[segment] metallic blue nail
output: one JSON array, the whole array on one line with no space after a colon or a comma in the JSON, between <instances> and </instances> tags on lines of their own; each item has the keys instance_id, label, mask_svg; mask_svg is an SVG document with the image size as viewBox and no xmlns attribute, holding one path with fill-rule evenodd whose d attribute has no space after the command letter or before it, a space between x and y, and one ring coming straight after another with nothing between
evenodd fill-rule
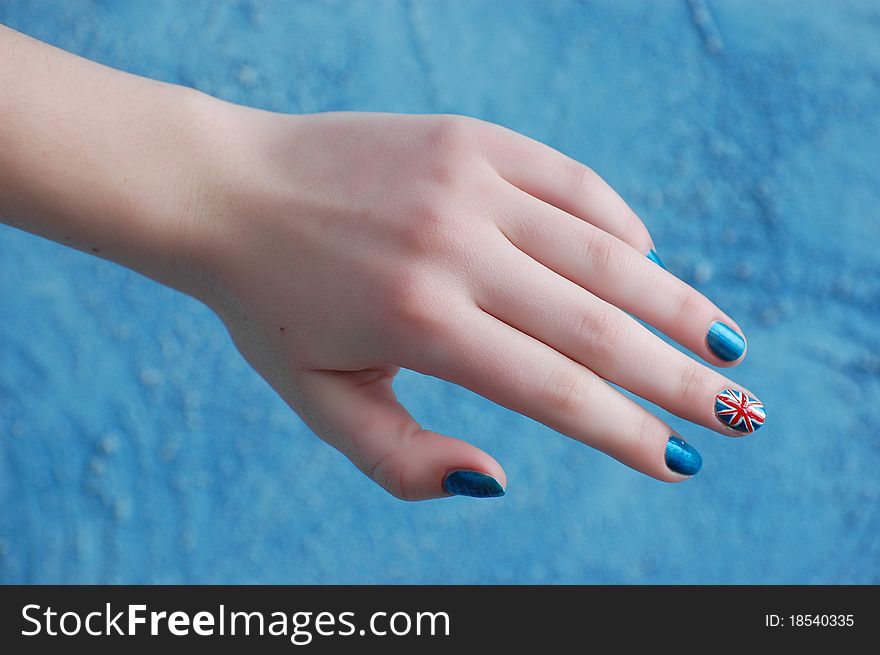
<instances>
[{"instance_id":1,"label":"metallic blue nail","mask_svg":"<svg viewBox=\"0 0 880 655\"><path fill-rule=\"evenodd\" d=\"M728 362L737 360L742 356L746 348L746 342L743 336L742 336L726 324L716 320L710 327L707 336L707 344L710 350L718 357L722 360Z\"/></svg>"},{"instance_id":2,"label":"metallic blue nail","mask_svg":"<svg viewBox=\"0 0 880 655\"><path fill-rule=\"evenodd\" d=\"M691 476L697 473L701 469L702 463L702 459L699 453L685 441L675 436L670 436L666 448L665 461L668 468L673 471L682 475Z\"/></svg>"},{"instance_id":3,"label":"metallic blue nail","mask_svg":"<svg viewBox=\"0 0 880 655\"><path fill-rule=\"evenodd\" d=\"M499 497L504 495L505 491L497 480L491 476L477 471L459 470L448 474L443 483L444 489L451 494L473 497Z\"/></svg>"},{"instance_id":4,"label":"metallic blue nail","mask_svg":"<svg viewBox=\"0 0 880 655\"><path fill-rule=\"evenodd\" d=\"M655 263L665 270L668 270L654 249L651 249L647 254L647 258Z\"/></svg>"}]
</instances>

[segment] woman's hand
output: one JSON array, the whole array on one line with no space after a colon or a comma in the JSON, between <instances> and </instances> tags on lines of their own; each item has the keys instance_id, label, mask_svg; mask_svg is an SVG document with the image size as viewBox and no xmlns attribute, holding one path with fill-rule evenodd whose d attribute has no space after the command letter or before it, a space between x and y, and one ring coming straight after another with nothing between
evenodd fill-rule
<instances>
[{"instance_id":1,"label":"woman's hand","mask_svg":"<svg viewBox=\"0 0 880 655\"><path fill-rule=\"evenodd\" d=\"M223 318L239 350L312 429L396 497L413 500L449 495L502 495L507 480L499 463L467 442L422 429L396 400L391 381L400 366L452 381L596 448L657 479L676 483L699 470L700 456L663 422L606 383L618 385L681 417L732 437L758 428L763 421L763 407L729 379L687 357L649 332L632 315L652 325L715 366L732 365L743 357L746 345L736 324L707 299L650 259L654 247L647 229L623 200L592 170L535 141L495 125L464 117L344 113L286 116L205 100L218 157L189 202L181 229L190 248L190 279L176 286L193 290Z\"/></svg>"},{"instance_id":2,"label":"woman's hand","mask_svg":"<svg viewBox=\"0 0 880 655\"><path fill-rule=\"evenodd\" d=\"M712 303L659 266L648 231L626 204L591 170L549 148L499 126L461 117L341 113L299 116L275 114L229 104L190 90L134 76L84 60L0 26L0 88L14 90L0 95L0 217L9 224L117 262L199 298L218 311L243 355L314 430L394 495L410 500L455 494L502 495L506 480L499 463L470 444L422 429L396 400L390 382L400 366L452 381L594 447L660 480L679 481L699 471L701 457L666 425L606 383L612 382L682 417L732 436L754 431L764 422L764 406L724 377L665 344L629 315L651 324L714 365L732 365L744 356L745 342L738 327Z\"/></svg>"}]
</instances>

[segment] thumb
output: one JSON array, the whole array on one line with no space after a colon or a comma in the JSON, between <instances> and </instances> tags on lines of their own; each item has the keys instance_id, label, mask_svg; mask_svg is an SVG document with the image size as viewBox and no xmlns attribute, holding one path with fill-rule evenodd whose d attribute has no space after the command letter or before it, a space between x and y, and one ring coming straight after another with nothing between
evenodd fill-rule
<instances>
[{"instance_id":1,"label":"thumb","mask_svg":"<svg viewBox=\"0 0 880 655\"><path fill-rule=\"evenodd\" d=\"M419 500L449 496L453 494L480 497L504 496L506 477L500 465L485 452L463 441L422 429L397 399L392 388L392 381L397 369L372 369L359 372L309 371L297 381L297 411L316 434L339 450L372 479L396 497L405 500Z\"/></svg>"}]
</instances>

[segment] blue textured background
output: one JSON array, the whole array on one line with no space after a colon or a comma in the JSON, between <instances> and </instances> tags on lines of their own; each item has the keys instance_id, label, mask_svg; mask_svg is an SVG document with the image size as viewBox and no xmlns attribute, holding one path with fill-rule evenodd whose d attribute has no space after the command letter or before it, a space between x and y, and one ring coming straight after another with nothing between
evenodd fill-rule
<instances>
[{"instance_id":1,"label":"blue textured background","mask_svg":"<svg viewBox=\"0 0 880 655\"><path fill-rule=\"evenodd\" d=\"M880 355L880 221L880 9L877 2L650 1L634 2L29 2L1 0L0 21L59 46L123 69L196 87L228 99L282 111L367 110L464 113L495 121L553 145L599 170L645 218L671 271L699 287L740 321L750 340L749 360L734 373L768 405L768 425L752 439L728 440L674 418L672 424L697 445L706 460L702 473L685 485L665 486L457 387L404 371L396 387L417 418L433 429L471 439L497 457L510 475L509 495L500 501L450 500L407 505L388 496L305 429L236 353L218 320L199 304L116 266L6 228L0 228L0 574L2 582L587 582L880 583Z\"/></svg>"}]
</instances>

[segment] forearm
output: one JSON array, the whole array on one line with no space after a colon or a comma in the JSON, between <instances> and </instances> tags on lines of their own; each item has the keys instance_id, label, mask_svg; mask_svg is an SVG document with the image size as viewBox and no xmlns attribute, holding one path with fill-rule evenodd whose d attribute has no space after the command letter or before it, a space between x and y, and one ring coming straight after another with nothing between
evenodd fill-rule
<instances>
[{"instance_id":1,"label":"forearm","mask_svg":"<svg viewBox=\"0 0 880 655\"><path fill-rule=\"evenodd\" d=\"M181 268L200 256L192 209L195 197L207 196L205 185L211 183L210 169L216 165L205 146L213 128L205 122L206 96L185 88L132 75L88 61L0 26L0 221L123 264L167 284L192 292Z\"/></svg>"}]
</instances>

